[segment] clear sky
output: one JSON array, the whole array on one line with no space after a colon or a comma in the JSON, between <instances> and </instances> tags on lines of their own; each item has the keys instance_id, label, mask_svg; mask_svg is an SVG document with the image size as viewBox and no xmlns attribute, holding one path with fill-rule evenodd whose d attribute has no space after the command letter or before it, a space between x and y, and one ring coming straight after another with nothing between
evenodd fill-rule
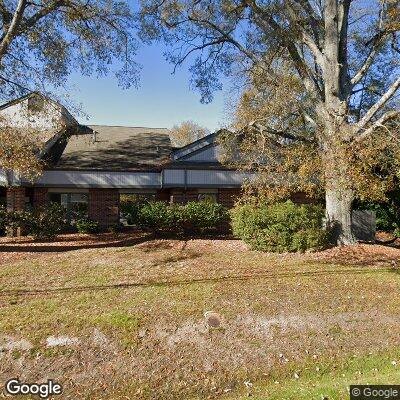
<instances>
[{"instance_id":1,"label":"clear sky","mask_svg":"<svg viewBox=\"0 0 400 400\"><path fill-rule=\"evenodd\" d=\"M81 123L90 124L119 125L128 126L165 127L169 128L185 120L192 120L212 130L224 124L225 108L224 92L216 92L214 100L211 104L200 104L200 94L189 89L189 80L188 65L184 65L172 75L173 66L165 61L163 54L164 48L160 45L145 46L141 45L137 57L138 63L142 65L139 88L121 89L112 75L100 79L83 77L78 74L73 74L70 78L70 84L73 88L72 95L75 103L80 103L89 120L83 117L79 118Z\"/></svg>"}]
</instances>

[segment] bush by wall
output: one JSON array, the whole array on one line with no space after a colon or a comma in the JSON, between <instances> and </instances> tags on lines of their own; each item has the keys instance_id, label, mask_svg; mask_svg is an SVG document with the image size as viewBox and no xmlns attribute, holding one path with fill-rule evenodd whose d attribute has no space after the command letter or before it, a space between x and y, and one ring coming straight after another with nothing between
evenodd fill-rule
<instances>
[{"instance_id":1,"label":"bush by wall","mask_svg":"<svg viewBox=\"0 0 400 400\"><path fill-rule=\"evenodd\" d=\"M65 218L66 220L65 209L59 204L52 203L31 212L25 212L23 224L24 223L28 233L37 239L53 239L58 233L62 231L65 226Z\"/></svg>"},{"instance_id":2,"label":"bush by wall","mask_svg":"<svg viewBox=\"0 0 400 400\"><path fill-rule=\"evenodd\" d=\"M36 239L53 239L58 233L62 231L65 226L66 219L65 210L60 204L51 203L50 204L33 211L7 211L4 207L0 208L0 229L5 230L9 229L14 231L20 227L29 235L31 235Z\"/></svg>"},{"instance_id":3,"label":"bush by wall","mask_svg":"<svg viewBox=\"0 0 400 400\"><path fill-rule=\"evenodd\" d=\"M87 218L84 218L77 221L76 222L76 226L78 233L86 234L93 233L97 233L100 231L100 227L98 222Z\"/></svg>"},{"instance_id":4,"label":"bush by wall","mask_svg":"<svg viewBox=\"0 0 400 400\"><path fill-rule=\"evenodd\" d=\"M207 201L199 202L190 202L185 205L181 205L175 204L169 205L161 201L151 201L141 205L137 215L138 224L142 227L152 229L158 232L170 234L202 234L211 233L217 231L220 225L228 218L228 214L226 208L219 204Z\"/></svg>"},{"instance_id":5,"label":"bush by wall","mask_svg":"<svg viewBox=\"0 0 400 400\"><path fill-rule=\"evenodd\" d=\"M235 206L231 211L232 228L234 235L242 239L253 249L274 252L289 252L321 249L326 246L329 240L329 233L323 228L324 208L317 205L295 205L291 200L284 203L271 204L243 204Z\"/></svg>"}]
</instances>

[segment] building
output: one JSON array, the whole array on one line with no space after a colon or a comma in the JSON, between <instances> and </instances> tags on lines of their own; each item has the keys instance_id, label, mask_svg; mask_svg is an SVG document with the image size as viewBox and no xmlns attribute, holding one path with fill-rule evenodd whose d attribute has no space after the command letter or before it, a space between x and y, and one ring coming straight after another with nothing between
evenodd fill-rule
<instances>
[{"instance_id":1,"label":"building","mask_svg":"<svg viewBox=\"0 0 400 400\"><path fill-rule=\"evenodd\" d=\"M20 210L30 207L39 207L50 201L61 202L67 209L78 206L87 207L88 217L105 226L119 222L119 207L121 195L131 195L135 197L152 198L169 202L179 203L211 197L228 207L232 206L240 191L242 183L248 178L248 174L224 167L219 160L221 149L217 139L219 132L214 133L181 148L173 148L167 129L156 128L106 126L82 126L75 119L63 106L36 93L32 93L0 107L1 123L22 128L29 126L42 131L48 135L45 147L39 156L47 163L44 173L37 181L31 183L16 175L9 176L3 171L0 176L0 195L7 204L8 210Z\"/></svg>"}]
</instances>

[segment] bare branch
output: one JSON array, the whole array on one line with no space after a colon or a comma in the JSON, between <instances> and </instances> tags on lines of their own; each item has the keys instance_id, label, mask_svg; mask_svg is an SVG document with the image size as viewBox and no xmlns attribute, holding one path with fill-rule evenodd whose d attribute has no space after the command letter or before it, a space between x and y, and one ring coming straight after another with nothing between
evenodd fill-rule
<instances>
[{"instance_id":1,"label":"bare branch","mask_svg":"<svg viewBox=\"0 0 400 400\"><path fill-rule=\"evenodd\" d=\"M367 129L360 135L355 138L355 141L360 141L362 140L372 133L378 128L380 127L384 127L385 122L400 116L400 111L389 111L385 113Z\"/></svg>"},{"instance_id":2,"label":"bare branch","mask_svg":"<svg viewBox=\"0 0 400 400\"><path fill-rule=\"evenodd\" d=\"M382 96L368 111L364 116L358 123L356 132L360 132L371 120L376 114L378 112L382 109L387 102L395 93L400 86L400 75L392 84L386 92Z\"/></svg>"},{"instance_id":3,"label":"bare branch","mask_svg":"<svg viewBox=\"0 0 400 400\"><path fill-rule=\"evenodd\" d=\"M10 44L18 29L24 13L27 1L28 0L19 0L17 7L15 11L10 25L5 34L1 39L0 44L0 58L6 53Z\"/></svg>"}]
</instances>

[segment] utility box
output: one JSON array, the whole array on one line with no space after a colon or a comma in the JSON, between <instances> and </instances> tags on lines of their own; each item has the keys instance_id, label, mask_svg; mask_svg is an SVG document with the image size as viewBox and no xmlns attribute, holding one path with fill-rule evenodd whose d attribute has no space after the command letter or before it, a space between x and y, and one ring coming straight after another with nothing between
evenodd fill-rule
<instances>
[{"instance_id":1,"label":"utility box","mask_svg":"<svg viewBox=\"0 0 400 400\"><path fill-rule=\"evenodd\" d=\"M376 217L375 212L367 210L354 210L352 213L352 227L355 238L360 241L371 242L375 242L376 226Z\"/></svg>"}]
</instances>

